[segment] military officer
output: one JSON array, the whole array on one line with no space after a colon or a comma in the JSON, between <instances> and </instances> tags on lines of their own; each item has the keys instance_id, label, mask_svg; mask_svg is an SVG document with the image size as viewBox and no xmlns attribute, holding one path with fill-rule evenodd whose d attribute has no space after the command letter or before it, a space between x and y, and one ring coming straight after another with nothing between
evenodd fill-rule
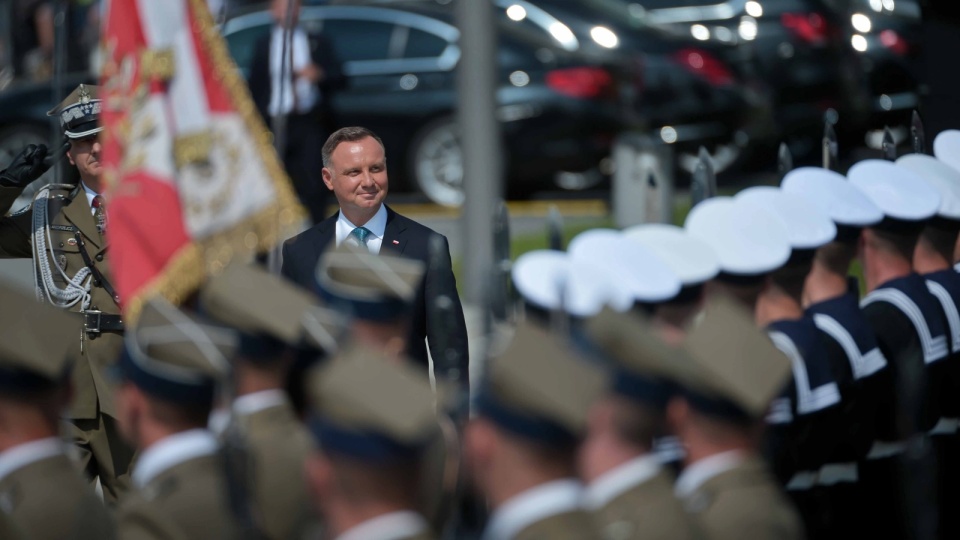
<instances>
[{"instance_id":1,"label":"military officer","mask_svg":"<svg viewBox=\"0 0 960 540\"><path fill-rule=\"evenodd\" d=\"M125 489L132 452L118 436L111 394L101 371L115 362L122 341L123 323L120 315L119 300L112 286L104 234L107 224L106 204L103 194L99 116L102 107L96 86L81 85L48 114L58 116L69 146L66 154L70 163L76 167L81 181L79 185L53 185L42 188L31 206L0 219L0 257L34 258L37 294L55 306L74 312L83 322L83 329L78 331L74 351L79 359L73 372L74 399L68 414L67 434L80 449L83 467L91 478L98 478L106 501L114 502ZM44 145L27 147L0 176L0 212L6 213L26 186L46 170L52 161Z\"/></svg>"},{"instance_id":2,"label":"military officer","mask_svg":"<svg viewBox=\"0 0 960 540\"><path fill-rule=\"evenodd\" d=\"M397 363L381 351L358 346L314 370L308 378L309 411L308 422L317 444L317 449L308 460L306 472L316 510L322 516L329 538L341 540L428 540L434 537L424 516L417 511L423 462L429 445L438 435L430 384L423 371L407 363Z\"/></svg>"},{"instance_id":3,"label":"military officer","mask_svg":"<svg viewBox=\"0 0 960 540\"><path fill-rule=\"evenodd\" d=\"M866 532L902 537L917 533L913 528L936 525L936 503L922 498L936 495L933 464L924 435L936 426L942 416L950 353L949 333L942 307L928 288L927 281L913 270L912 263L919 236L929 220L935 216L941 203L939 194L913 172L885 161L867 160L854 165L847 173L848 180L866 195L884 214L883 220L862 230L859 250L868 292L861 302L861 308L892 370L895 390L891 400L896 417L885 419L879 427L878 440L868 453L863 480L871 491L898 494L877 501ZM908 455L904 452L907 441L918 444ZM902 466L905 474L897 474Z\"/></svg>"},{"instance_id":4,"label":"military officer","mask_svg":"<svg viewBox=\"0 0 960 540\"><path fill-rule=\"evenodd\" d=\"M7 516L26 538L37 540L72 538L88 539L115 538L113 519L67 455L67 450L58 433L58 415L69 401L69 350L80 327L79 320L51 307L35 302L35 298L3 282L0 286L0 304L18 308L0 311L0 522ZM9 538L0 524L0 538Z\"/></svg>"},{"instance_id":5,"label":"military officer","mask_svg":"<svg viewBox=\"0 0 960 540\"><path fill-rule=\"evenodd\" d=\"M937 456L941 538L956 538L960 533L960 521L953 510L960 501L960 465L957 461L960 450L958 443L957 427L960 420L960 400L957 396L960 389L960 300L960 275L953 269L953 254L960 231L960 172L933 157L919 154L909 154L898 159L896 165L913 171L940 194L941 202L936 217L929 221L921 232L913 257L913 267L927 282L927 287L939 302L946 317L951 353L949 372L949 387L944 393L945 398L940 420L929 433Z\"/></svg>"},{"instance_id":6,"label":"military officer","mask_svg":"<svg viewBox=\"0 0 960 540\"><path fill-rule=\"evenodd\" d=\"M667 300L657 304L652 320L663 338L672 343L679 343L692 320L702 310L705 284L719 274L720 266L717 257L709 245L686 232L683 228L665 224L644 224L625 229L624 234L628 240L638 243L659 257L673 272L680 279L682 288L677 294Z\"/></svg>"},{"instance_id":7,"label":"military officer","mask_svg":"<svg viewBox=\"0 0 960 540\"><path fill-rule=\"evenodd\" d=\"M226 410L220 410L224 420L235 420L249 450L252 464L252 483L253 505L267 539L287 539L296 537L309 524L311 514L306 482L303 473L304 464L313 447L309 434L298 418L285 389L287 378L300 353L307 354L303 326L308 310L314 318L319 308L312 294L256 267L238 264L228 267L222 275L213 278L202 288L200 299L205 314L240 331L239 346L233 360L234 402L223 406L232 408L232 419ZM338 334L336 330L326 325L327 334Z\"/></svg>"},{"instance_id":8,"label":"military officer","mask_svg":"<svg viewBox=\"0 0 960 540\"><path fill-rule=\"evenodd\" d=\"M316 270L316 284L321 298L330 309L341 313L349 319L347 335L343 336L344 341L360 343L380 349L399 361L404 355L413 301L426 267L422 262L388 255L382 260L350 245L340 247L330 249L322 255Z\"/></svg>"},{"instance_id":9,"label":"military officer","mask_svg":"<svg viewBox=\"0 0 960 540\"><path fill-rule=\"evenodd\" d=\"M835 239L836 228L832 220L799 195L788 195L776 187L758 186L741 191L735 198L769 209L782 223L787 231L791 249L790 259L780 268L772 272L767 286L758 297L755 319L768 333L776 346L790 358L793 371L791 383L775 402L776 412L769 420L773 425L768 432L769 459L785 484L804 520L807 533L812 537L821 537L831 526L826 506L816 486L819 469L830 461L837 442L844 433L846 419L841 390L853 386L852 378L841 378L847 365L842 350L803 313L803 289L817 249Z\"/></svg>"},{"instance_id":10,"label":"military officer","mask_svg":"<svg viewBox=\"0 0 960 540\"><path fill-rule=\"evenodd\" d=\"M576 451L584 434L589 406L601 393L606 383L602 370L576 355L567 344L529 323L521 323L504 354L491 360L485 382L478 392L474 417L470 420L465 433L465 452L474 487L487 498L493 511L482 538L489 540L574 539L598 538L590 515L583 506L583 485L576 477Z\"/></svg>"},{"instance_id":11,"label":"military officer","mask_svg":"<svg viewBox=\"0 0 960 540\"><path fill-rule=\"evenodd\" d=\"M687 449L686 466L676 482L675 491L710 539L800 539L804 537L801 520L760 456L757 444L757 434L770 407L771 401L788 381L791 369L790 362L753 323L752 315L723 294L710 296L703 320L686 336L683 347L687 354L674 356L674 362L666 363L682 390L668 403L667 418Z\"/></svg>"},{"instance_id":12,"label":"military officer","mask_svg":"<svg viewBox=\"0 0 960 540\"><path fill-rule=\"evenodd\" d=\"M818 488L824 492L829 505L831 524L830 538L848 538L862 533L862 523L871 518L874 497L889 497L888 493L867 491L859 479L864 475L861 465L876 437L877 421L889 415L881 412L893 394L891 371L872 331L859 308L859 281L849 276L850 268L857 255L857 242L862 228L880 222L883 216L879 209L859 190L838 173L823 168L805 167L787 173L780 186L785 193L803 196L833 220L837 228L837 235L833 241L817 249L812 268L803 287L805 312L822 332L828 335L842 351L847 366L838 375L838 380L852 380L853 384L840 388L846 416L844 434L839 438L829 464L822 466L817 476Z\"/></svg>"},{"instance_id":13,"label":"military officer","mask_svg":"<svg viewBox=\"0 0 960 540\"><path fill-rule=\"evenodd\" d=\"M398 364L407 362L404 352L407 348L409 317L425 267L420 261L385 255L376 255L345 245L330 250L321 257L316 276L318 289L327 306L346 317L347 330L340 337L341 346L340 355L348 355L351 348L359 346L376 350ZM425 477L418 483L422 487L418 508L437 532L443 527L453 509L454 497L460 477L459 430L446 410L438 410L436 416L438 424L437 437L426 449L421 470ZM438 334L435 344L441 350L448 348L442 341L444 335ZM438 379L437 386L450 391L450 382Z\"/></svg>"},{"instance_id":14,"label":"military officer","mask_svg":"<svg viewBox=\"0 0 960 540\"><path fill-rule=\"evenodd\" d=\"M715 197L706 200L694 207L685 219L684 228L687 233L709 245L717 257L720 268L719 274L708 283L707 292L720 290L738 299L747 311L754 312L759 294L765 286L769 273L784 265L790 257L791 250L786 229L778 219L764 208L743 200L736 201L730 197Z\"/></svg>"},{"instance_id":15,"label":"military officer","mask_svg":"<svg viewBox=\"0 0 960 540\"><path fill-rule=\"evenodd\" d=\"M118 508L118 536L126 540L167 538L190 539L238 538L241 534L239 512L230 505L227 473L216 436L206 428L218 381L222 381L229 368L227 362L236 338L200 326L184 313L160 298L146 302L135 328L126 337L119 365L121 384L117 391L119 422L123 434L140 452L132 477L132 488Z\"/></svg>"},{"instance_id":16,"label":"military officer","mask_svg":"<svg viewBox=\"0 0 960 540\"><path fill-rule=\"evenodd\" d=\"M639 316L607 310L587 322L587 334L605 356L612 359L612 381L605 395L591 407L586 435L580 451L580 472L587 485L585 497L586 505L593 510L601 538L609 540L648 539L702 539L702 534L673 493L674 477L671 471L664 467L652 444L663 431L665 407L675 388L665 377L670 371L662 365L673 361L679 351L665 344Z\"/></svg>"}]
</instances>

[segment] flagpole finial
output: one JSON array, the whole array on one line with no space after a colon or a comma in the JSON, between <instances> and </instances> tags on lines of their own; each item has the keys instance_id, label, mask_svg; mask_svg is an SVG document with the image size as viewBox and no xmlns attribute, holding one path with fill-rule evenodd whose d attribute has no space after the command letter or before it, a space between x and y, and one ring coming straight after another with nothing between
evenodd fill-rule
<instances>
[{"instance_id":1,"label":"flagpole finial","mask_svg":"<svg viewBox=\"0 0 960 540\"><path fill-rule=\"evenodd\" d=\"M883 159L890 161L895 161L897 157L896 142L892 131L888 125L884 128L881 146Z\"/></svg>"},{"instance_id":2,"label":"flagpole finial","mask_svg":"<svg viewBox=\"0 0 960 540\"><path fill-rule=\"evenodd\" d=\"M691 207L695 206L701 202L712 197L716 196L716 176L714 170L712 161L708 152L705 147L701 146L698 152L698 158L696 166L693 173L691 184Z\"/></svg>"},{"instance_id":3,"label":"flagpole finial","mask_svg":"<svg viewBox=\"0 0 960 540\"><path fill-rule=\"evenodd\" d=\"M793 169L793 159L789 148L786 142L782 142L779 147L778 152L777 167L778 175L781 179Z\"/></svg>"},{"instance_id":4,"label":"flagpole finial","mask_svg":"<svg viewBox=\"0 0 960 540\"><path fill-rule=\"evenodd\" d=\"M834 170L838 163L838 142L836 132L834 128L834 124L827 119L825 122L824 133L822 141L822 165L824 169Z\"/></svg>"},{"instance_id":5,"label":"flagpole finial","mask_svg":"<svg viewBox=\"0 0 960 540\"><path fill-rule=\"evenodd\" d=\"M914 153L922 154L926 154L926 142L925 131L922 119L918 111L914 110L911 117L911 137Z\"/></svg>"}]
</instances>

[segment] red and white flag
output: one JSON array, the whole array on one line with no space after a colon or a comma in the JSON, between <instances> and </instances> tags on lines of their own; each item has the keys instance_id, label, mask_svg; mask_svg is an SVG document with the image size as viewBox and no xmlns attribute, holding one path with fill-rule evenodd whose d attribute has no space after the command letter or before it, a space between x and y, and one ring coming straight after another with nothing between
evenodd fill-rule
<instances>
[{"instance_id":1,"label":"red and white flag","mask_svg":"<svg viewBox=\"0 0 960 540\"><path fill-rule=\"evenodd\" d=\"M299 225L304 215L271 143L270 134L258 115L244 83L210 15L205 0L110 0L105 12L102 42L104 58L101 94L103 101L102 159L109 217L110 268L126 314L136 316L144 299L158 293L177 304L194 291L208 274L216 273L234 259L271 248Z\"/></svg>"}]
</instances>

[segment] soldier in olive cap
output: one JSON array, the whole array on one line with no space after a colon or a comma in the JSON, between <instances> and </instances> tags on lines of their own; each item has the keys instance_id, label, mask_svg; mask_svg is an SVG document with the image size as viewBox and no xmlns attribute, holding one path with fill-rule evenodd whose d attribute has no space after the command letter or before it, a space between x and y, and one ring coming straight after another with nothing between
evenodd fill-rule
<instances>
[{"instance_id":1,"label":"soldier in olive cap","mask_svg":"<svg viewBox=\"0 0 960 540\"><path fill-rule=\"evenodd\" d=\"M217 384L228 371L227 359L235 341L212 328L201 327L185 314L164 300L154 299L146 303L136 327L125 339L125 346L119 365L122 382L117 394L120 427L124 435L140 452L132 477L132 490L121 502L118 512L118 534L123 539L171 538L197 540L239 538L241 532L228 500L226 470L215 435L206 428L213 403Z\"/></svg>"},{"instance_id":2,"label":"soldier in olive cap","mask_svg":"<svg viewBox=\"0 0 960 540\"><path fill-rule=\"evenodd\" d=\"M345 245L330 250L321 257L316 274L317 287L327 306L343 315L349 321L342 339L343 354L347 354L350 348L358 345L375 349L396 363L410 363L405 355L411 310L425 267L420 261L385 255L377 255ZM424 458L421 502L420 507L436 529L442 527L449 515L459 475L459 438L456 427L448 416L441 411L436 416L440 427ZM434 343L439 347L443 347L443 343Z\"/></svg>"},{"instance_id":3,"label":"soldier in olive cap","mask_svg":"<svg viewBox=\"0 0 960 540\"><path fill-rule=\"evenodd\" d=\"M594 512L602 538L613 540L648 539L700 539L702 534L673 492L674 474L662 464L662 457L654 452L654 440L664 434L664 414L667 403L676 390L668 379L669 365L680 352L662 341L655 326L634 315L607 310L587 322L587 334L601 354L612 361L612 379L606 394L591 407L586 438L580 450L580 472L586 483L586 503Z\"/></svg>"},{"instance_id":4,"label":"soldier in olive cap","mask_svg":"<svg viewBox=\"0 0 960 540\"><path fill-rule=\"evenodd\" d=\"M305 461L314 447L308 432L300 422L285 390L288 375L298 356L308 353L304 340L307 326L315 344L325 343L329 352L334 352L342 326L338 316L316 305L313 295L259 268L234 264L220 276L212 278L201 292L201 301L206 314L241 331L238 353L233 358L235 392L232 411L249 448L252 470L252 489L254 506L267 537L273 539L292 539L309 524L311 515L306 480L303 473Z\"/></svg>"},{"instance_id":5,"label":"soldier in olive cap","mask_svg":"<svg viewBox=\"0 0 960 540\"><path fill-rule=\"evenodd\" d=\"M2 524L5 513L26 538L33 540L56 540L65 538L106 539L115 537L113 522L106 509L68 457L67 449L58 434L58 416L70 400L68 351L79 329L79 321L46 305L37 303L33 297L0 283L0 306L17 306L16 310L0 310L0 538L8 538Z\"/></svg>"},{"instance_id":6,"label":"soldier in olive cap","mask_svg":"<svg viewBox=\"0 0 960 540\"><path fill-rule=\"evenodd\" d=\"M791 363L755 325L750 314L725 295L717 295L708 303L704 318L688 335L683 344L686 354L678 354L670 365L675 380L682 385L682 391L670 401L667 411L668 419L687 450L686 465L675 486L675 491L709 538L720 540L745 538L778 540L801 539L804 535L800 518L760 457L758 450L758 437L771 401L789 380Z\"/></svg>"},{"instance_id":7,"label":"soldier in olive cap","mask_svg":"<svg viewBox=\"0 0 960 540\"><path fill-rule=\"evenodd\" d=\"M340 540L427 540L432 538L427 521L416 509L423 461L428 445L436 439L438 428L428 379L415 367L395 363L381 353L358 346L345 355L317 369L309 379L310 410L309 424L319 447L308 461L307 474L313 492L316 509L322 516L329 538Z\"/></svg>"},{"instance_id":8,"label":"soldier in olive cap","mask_svg":"<svg viewBox=\"0 0 960 540\"><path fill-rule=\"evenodd\" d=\"M476 406L477 415L469 422L465 434L465 451L473 483L494 509L483 536L485 540L589 539L598 537L591 516L583 506L583 486L576 476L576 453L585 431L589 406L603 390L606 381L602 370L575 355L555 338L532 326L525 324L520 326L505 353L491 361L487 378L478 394Z\"/></svg>"},{"instance_id":9,"label":"soldier in olive cap","mask_svg":"<svg viewBox=\"0 0 960 540\"><path fill-rule=\"evenodd\" d=\"M58 116L68 144L64 146L69 162L76 167L81 181L79 185L48 185L39 190L32 205L23 209L10 208L26 187L40 176L61 156L57 153L50 154L44 145L29 145L0 175L0 216L0 253L0 258L34 258L37 295L55 306L70 312L83 326L76 331L72 353L79 359L73 371L74 399L66 415L69 420L67 435L80 450L82 465L90 478L99 478L105 500L113 503L126 488L129 467L133 454L118 434L111 392L103 376L103 370L115 362L121 347L123 327L118 297L113 287L106 242L107 210L103 194L100 134L103 128L99 123L102 103L96 86L81 85L47 115Z\"/></svg>"}]
</instances>

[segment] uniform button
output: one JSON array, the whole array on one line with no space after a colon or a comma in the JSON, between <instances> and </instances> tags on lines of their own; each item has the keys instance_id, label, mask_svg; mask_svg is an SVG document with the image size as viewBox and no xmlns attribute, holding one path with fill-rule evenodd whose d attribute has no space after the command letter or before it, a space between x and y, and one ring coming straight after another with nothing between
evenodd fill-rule
<instances>
[{"instance_id":1,"label":"uniform button","mask_svg":"<svg viewBox=\"0 0 960 540\"><path fill-rule=\"evenodd\" d=\"M61 248L64 247L64 243L62 242L60 242L59 244L59 248L60 246Z\"/></svg>"},{"instance_id":2,"label":"uniform button","mask_svg":"<svg viewBox=\"0 0 960 540\"><path fill-rule=\"evenodd\" d=\"M103 253L96 255L96 260L99 261L103 261Z\"/></svg>"}]
</instances>

